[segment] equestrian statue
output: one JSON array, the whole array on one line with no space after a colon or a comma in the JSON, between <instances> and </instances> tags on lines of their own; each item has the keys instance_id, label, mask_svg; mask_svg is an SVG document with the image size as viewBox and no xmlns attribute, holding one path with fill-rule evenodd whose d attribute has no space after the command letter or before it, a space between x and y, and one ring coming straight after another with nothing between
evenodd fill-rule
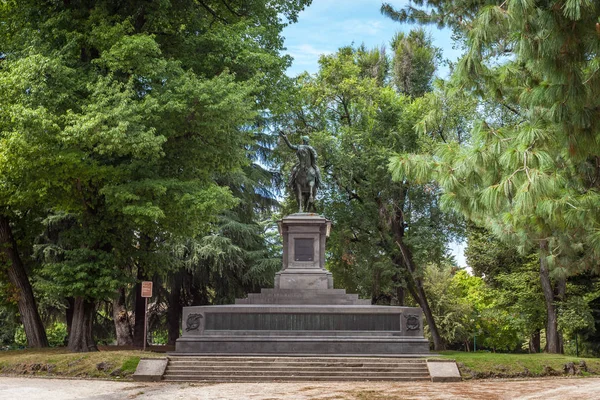
<instances>
[{"instance_id":1,"label":"equestrian statue","mask_svg":"<svg viewBox=\"0 0 600 400\"><path fill-rule=\"evenodd\" d=\"M309 138L306 136L302 136L303 143L299 145L292 145L284 132L280 131L279 134L283 139L289 148L295 151L298 158L298 161L292 168L288 183L290 189L295 195L300 213L305 212L315 211L315 200L318 188L320 187L321 181L320 171L317 165L317 153L315 149L309 145Z\"/></svg>"}]
</instances>

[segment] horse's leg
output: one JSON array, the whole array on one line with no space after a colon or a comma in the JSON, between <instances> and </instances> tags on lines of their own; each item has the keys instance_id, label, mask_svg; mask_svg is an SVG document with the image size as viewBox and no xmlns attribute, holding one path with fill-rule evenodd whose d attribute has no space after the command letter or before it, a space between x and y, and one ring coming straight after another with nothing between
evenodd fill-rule
<instances>
[{"instance_id":1,"label":"horse's leg","mask_svg":"<svg viewBox=\"0 0 600 400\"><path fill-rule=\"evenodd\" d=\"M302 189L300 184L297 184L297 200L299 209L299 213L302 213L303 211L303 202Z\"/></svg>"},{"instance_id":2,"label":"horse's leg","mask_svg":"<svg viewBox=\"0 0 600 400\"><path fill-rule=\"evenodd\" d=\"M310 196L308 200L309 203L314 203L314 189L315 183L314 181L310 181L309 184L309 196Z\"/></svg>"}]
</instances>

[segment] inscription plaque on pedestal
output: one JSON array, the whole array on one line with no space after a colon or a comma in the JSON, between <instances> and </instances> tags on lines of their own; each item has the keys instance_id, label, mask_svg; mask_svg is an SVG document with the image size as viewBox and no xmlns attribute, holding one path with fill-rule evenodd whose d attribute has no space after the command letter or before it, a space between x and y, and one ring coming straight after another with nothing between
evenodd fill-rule
<instances>
[{"instance_id":1,"label":"inscription plaque on pedestal","mask_svg":"<svg viewBox=\"0 0 600 400\"><path fill-rule=\"evenodd\" d=\"M313 261L314 251L314 239L310 238L296 238L294 241L294 256L295 254L294 261Z\"/></svg>"}]
</instances>

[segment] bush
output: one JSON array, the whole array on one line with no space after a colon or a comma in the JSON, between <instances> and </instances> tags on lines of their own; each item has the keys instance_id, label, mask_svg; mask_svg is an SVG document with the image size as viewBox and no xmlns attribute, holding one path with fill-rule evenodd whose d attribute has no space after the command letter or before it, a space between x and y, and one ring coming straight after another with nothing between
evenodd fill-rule
<instances>
[{"instance_id":1,"label":"bush","mask_svg":"<svg viewBox=\"0 0 600 400\"><path fill-rule=\"evenodd\" d=\"M50 347L57 347L64 346L67 335L67 324L60 322L56 322L46 329L47 336Z\"/></svg>"},{"instance_id":2,"label":"bush","mask_svg":"<svg viewBox=\"0 0 600 400\"><path fill-rule=\"evenodd\" d=\"M46 329L46 333L50 347L60 347L65 345L65 341L67 336L67 327L65 323L59 322L55 322ZM15 330L14 339L14 345L21 347L27 347L27 340L23 325L19 325Z\"/></svg>"},{"instance_id":3,"label":"bush","mask_svg":"<svg viewBox=\"0 0 600 400\"><path fill-rule=\"evenodd\" d=\"M24 329L23 325L19 325L16 329L14 335L14 344L21 347L26 347L27 345L27 340Z\"/></svg>"}]
</instances>

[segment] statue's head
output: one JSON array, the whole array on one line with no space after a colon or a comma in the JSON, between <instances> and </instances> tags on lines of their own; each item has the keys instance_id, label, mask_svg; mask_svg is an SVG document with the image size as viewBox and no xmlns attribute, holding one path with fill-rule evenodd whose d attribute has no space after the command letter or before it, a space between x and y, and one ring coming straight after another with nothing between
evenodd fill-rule
<instances>
[{"instance_id":1,"label":"statue's head","mask_svg":"<svg viewBox=\"0 0 600 400\"><path fill-rule=\"evenodd\" d=\"M302 136L301 138L302 140L304 145L308 145L309 143L309 137L307 136Z\"/></svg>"}]
</instances>

